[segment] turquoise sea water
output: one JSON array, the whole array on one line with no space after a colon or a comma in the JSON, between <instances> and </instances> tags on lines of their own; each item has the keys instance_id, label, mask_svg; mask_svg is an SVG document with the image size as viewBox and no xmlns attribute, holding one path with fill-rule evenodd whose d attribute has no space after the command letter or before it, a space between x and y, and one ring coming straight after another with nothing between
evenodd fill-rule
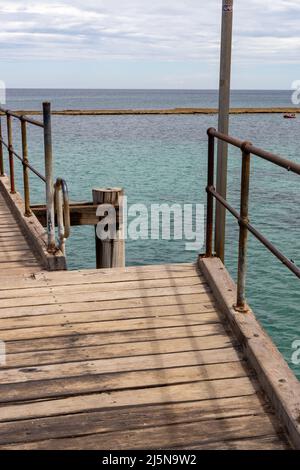
<instances>
[{"instance_id":1,"label":"turquoise sea water","mask_svg":"<svg viewBox=\"0 0 300 470\"><path fill-rule=\"evenodd\" d=\"M75 200L91 200L91 187L119 186L124 187L130 203L206 203L207 140L206 129L217 124L217 116L189 116L171 115L167 116L135 116L53 117L53 133L56 176L62 176L67 180L71 198ZM299 280L290 274L269 252L250 236L247 293L249 302L256 314L296 373L300 378L300 366L291 364L292 342L300 337L300 301ZM252 166L250 214L252 223L290 258L300 265L300 229L299 178L254 157ZM144 108L213 107L217 105L217 91L79 90L9 90L7 106L13 109L40 109L42 100L51 100L54 109L105 108ZM300 120L285 120L279 115L232 115L230 121L231 134L300 163ZM127 265L155 264L173 262L187 262L195 260L196 253L184 251L184 241L143 240L126 242ZM70 269L94 267L95 263L93 227L74 227L68 243L68 261ZM238 91L232 93L232 106L291 106L290 92L258 91ZM231 148L229 162L228 199L235 207L239 208L240 162L239 151ZM233 277L236 277L238 226L228 215L227 232L227 265ZM30 162L43 172L42 134L40 129L32 128L29 137ZM34 203L44 199L43 185L32 175L31 182ZM21 177L20 167L18 171L19 181ZM14 133L17 137L17 123Z\"/></svg>"}]
</instances>

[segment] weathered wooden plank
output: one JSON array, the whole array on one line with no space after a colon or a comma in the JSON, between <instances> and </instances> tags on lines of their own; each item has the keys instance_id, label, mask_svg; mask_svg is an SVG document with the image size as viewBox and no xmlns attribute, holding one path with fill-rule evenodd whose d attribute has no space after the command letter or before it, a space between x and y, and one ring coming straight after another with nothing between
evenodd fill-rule
<instances>
[{"instance_id":1,"label":"weathered wooden plank","mask_svg":"<svg viewBox=\"0 0 300 470\"><path fill-rule=\"evenodd\" d=\"M1 231L5 229L6 228L10 229L10 227L16 228L16 223L14 219L13 218L9 218L3 219L5 218L0 218L0 229Z\"/></svg>"},{"instance_id":2,"label":"weathered wooden plank","mask_svg":"<svg viewBox=\"0 0 300 470\"><path fill-rule=\"evenodd\" d=\"M124 280L161 279L176 277L185 277L198 275L200 279L201 277L193 264L185 264L181 265L157 265L141 267L139 266L127 267L123 269L119 268L95 270L63 271L57 271L52 273L48 271L44 271L39 274L33 279L25 279L16 280L16 287L20 287L24 288L32 286L39 287L43 287L47 285L55 286L90 283L105 282L116 282ZM12 287L10 282L5 283L5 281L1 284L0 289L11 289ZM4 241L7 242L6 238ZM0 241L1 244L1 236Z\"/></svg>"},{"instance_id":3,"label":"weathered wooden plank","mask_svg":"<svg viewBox=\"0 0 300 470\"><path fill-rule=\"evenodd\" d=\"M1 231L6 228L15 227L16 227L16 222L13 217L7 217L9 216L3 217L5 216L0 216L0 227Z\"/></svg>"},{"instance_id":4,"label":"weathered wooden plank","mask_svg":"<svg viewBox=\"0 0 300 470\"><path fill-rule=\"evenodd\" d=\"M42 288L46 286L57 287L71 286L88 284L111 283L116 284L125 281L138 281L142 282L148 280L170 279L168 280L183 278L197 278L204 281L204 278L193 271L177 271L173 273L169 273L165 271L150 271L140 272L128 271L116 274L102 273L102 270L99 270L98 274L86 272L88 274L77 273L73 275L74 271L68 271L69 276L57 276L57 278L48 279L48 273L43 272L31 283L33 288ZM25 281L20 279L16 286L19 288L30 288L30 285ZM9 291L13 289L13 286L9 283L0 286L0 290L5 290ZM2 243L11 246L18 245L19 242L6 240ZM0 240L0 247L2 242Z\"/></svg>"},{"instance_id":5,"label":"weathered wooden plank","mask_svg":"<svg viewBox=\"0 0 300 470\"><path fill-rule=\"evenodd\" d=\"M6 208L5 202L3 198L1 198L0 201L0 217L4 217L8 216L8 217L12 216L11 212L7 209Z\"/></svg>"},{"instance_id":6,"label":"weathered wooden plank","mask_svg":"<svg viewBox=\"0 0 300 470\"><path fill-rule=\"evenodd\" d=\"M97 270L98 269L79 270L70 272L73 276L80 274L85 275L94 273L96 276L100 273L107 273L110 275L114 275L119 273L134 272L140 272L159 271L166 270L171 273L172 272L181 271L200 271L196 263L171 263L163 264L157 264L142 266L128 266L120 268L105 269ZM54 279L60 276L66 275L66 273L60 272L61 273L47 272L47 277L50 279Z\"/></svg>"},{"instance_id":7,"label":"weathered wooden plank","mask_svg":"<svg viewBox=\"0 0 300 470\"><path fill-rule=\"evenodd\" d=\"M141 341L156 341L162 339L200 337L207 336L210 334L217 334L223 332L223 327L209 331L200 324L187 329L186 326L182 327L163 328L157 329L130 330L119 332L108 332L104 333L100 331L89 334L84 334L70 333L66 336L46 338L38 338L13 341L6 342L6 346L10 353L26 352L33 351L51 350L78 347L83 347L99 345L106 345L125 344L129 342L135 343Z\"/></svg>"},{"instance_id":8,"label":"weathered wooden plank","mask_svg":"<svg viewBox=\"0 0 300 470\"><path fill-rule=\"evenodd\" d=\"M143 429L127 430L121 430L107 433L105 432L85 436L47 440L9 446L2 446L2 448L35 449L43 449L70 450L78 448L86 450L99 450L112 448L116 450L139 449L159 449L168 449L171 447L183 445L192 445L201 442L203 447L207 444L215 443L217 448L217 443L224 440L225 435L227 440L236 439L247 439L255 437L262 437L276 434L273 421L268 415L259 415L257 416L246 416L230 418L226 418L223 420L216 420L176 424L168 426L147 427Z\"/></svg>"},{"instance_id":9,"label":"weathered wooden plank","mask_svg":"<svg viewBox=\"0 0 300 470\"><path fill-rule=\"evenodd\" d=\"M30 244L34 253L38 256L41 261L41 265L47 266L47 269L53 270L66 269L66 263L65 258L59 250L53 254L48 252L47 247L47 235L45 230L33 214L30 218L24 216L25 208L21 195L17 192L12 194L10 191L10 186L9 179L5 176L0 178L0 189L5 200L5 204L10 210L16 220L18 225L26 235L30 241ZM8 235L13 236L13 233Z\"/></svg>"},{"instance_id":10,"label":"weathered wooden plank","mask_svg":"<svg viewBox=\"0 0 300 470\"><path fill-rule=\"evenodd\" d=\"M195 264L188 263L184 264L166 264L142 266L128 266L124 268L99 269L78 270L74 271L54 273L48 272L44 272L43 278L50 282L58 282L67 280L68 282L72 282L72 279L80 279L84 280L86 277L93 276L100 279L101 277L105 278L109 276L111 280L117 280L119 276L126 276L132 274L140 275L147 274L155 275L155 273L161 274L165 273L170 277L174 276L180 273L184 273L188 274L190 273L199 275L200 271Z\"/></svg>"},{"instance_id":11,"label":"weathered wooden plank","mask_svg":"<svg viewBox=\"0 0 300 470\"><path fill-rule=\"evenodd\" d=\"M10 267L2 271L2 273L0 270L0 273L1 283L4 278L7 280L7 279L11 279L15 280L17 275L20 279L21 275L25 277L33 275L40 270L40 266L39 265L30 267Z\"/></svg>"},{"instance_id":12,"label":"weathered wooden plank","mask_svg":"<svg viewBox=\"0 0 300 470\"><path fill-rule=\"evenodd\" d=\"M206 443L199 442L192 446L186 445L182 447L173 447L168 449L170 450L233 450L231 451L237 450L242 451L244 450L249 451L254 450L263 451L274 450L272 451L286 450L290 450L290 446L288 443L284 434L279 434L275 435L271 434L273 435L260 437L256 436L249 439L234 439L230 438L227 440L224 439L217 442Z\"/></svg>"},{"instance_id":13,"label":"weathered wooden plank","mask_svg":"<svg viewBox=\"0 0 300 470\"><path fill-rule=\"evenodd\" d=\"M5 240L4 242L0 241L0 250L1 252L6 251L14 251L14 252L27 250L29 249L30 251L30 248L26 241L25 240L15 241L11 241Z\"/></svg>"},{"instance_id":14,"label":"weathered wooden plank","mask_svg":"<svg viewBox=\"0 0 300 470\"><path fill-rule=\"evenodd\" d=\"M217 332L224 331L220 324L215 324L201 325L201 318L199 321L199 315L195 314L190 315L180 316L154 317L150 319L145 318L114 321L92 322L88 323L64 324L57 326L34 327L19 329L1 331L1 337L3 341L7 341L38 338L49 338L74 334L86 334L120 332L139 330L160 329L167 329L180 326L186 327L186 331L196 325L200 326L208 334L216 334Z\"/></svg>"},{"instance_id":15,"label":"weathered wooden plank","mask_svg":"<svg viewBox=\"0 0 300 470\"><path fill-rule=\"evenodd\" d=\"M99 221L99 217L96 216L96 212L99 205L88 202L86 203L70 203L70 220L71 226L84 225L96 225ZM30 207L41 224L45 227L46 225L46 207L42 205L35 205ZM118 206L114 208L118 210ZM57 225L57 219L56 222Z\"/></svg>"},{"instance_id":16,"label":"weathered wooden plank","mask_svg":"<svg viewBox=\"0 0 300 470\"><path fill-rule=\"evenodd\" d=\"M10 227L14 226L15 228L16 223L13 217L5 217L4 219L3 215L1 218L0 216L0 228L6 227Z\"/></svg>"},{"instance_id":17,"label":"weathered wooden plank","mask_svg":"<svg viewBox=\"0 0 300 470\"><path fill-rule=\"evenodd\" d=\"M141 308L114 310L84 312L64 313L37 316L33 315L5 318L0 318L0 330L34 327L59 325L63 324L82 323L84 318L85 323L100 321L105 321L112 320L116 321L137 318L146 318L196 314L202 314L198 321L202 324L215 323L220 323L220 318L215 308L214 304L207 303L203 304L196 304L184 305L184 309L179 306L167 306L163 309L160 307L150 307L146 306Z\"/></svg>"},{"instance_id":18,"label":"weathered wooden plank","mask_svg":"<svg viewBox=\"0 0 300 470\"><path fill-rule=\"evenodd\" d=\"M20 240L24 239L22 232L15 230L17 231L12 231L11 230L4 232L5 231L0 231L0 241L5 240L11 239L16 240L20 239Z\"/></svg>"},{"instance_id":19,"label":"weathered wooden plank","mask_svg":"<svg viewBox=\"0 0 300 470\"><path fill-rule=\"evenodd\" d=\"M39 266L38 262L34 259L25 260L27 259L20 261L16 261L1 262L0 260L0 270L4 270L12 268L20 268L24 267L29 268L35 268L39 267Z\"/></svg>"},{"instance_id":20,"label":"weathered wooden plank","mask_svg":"<svg viewBox=\"0 0 300 470\"><path fill-rule=\"evenodd\" d=\"M25 256L27 256L29 252L33 258L36 259L31 253L30 247L24 243L22 248L18 249L14 246L9 246L1 245L0 243L0 255L8 255L13 256L15 255L20 257ZM20 247L20 245L17 246Z\"/></svg>"},{"instance_id":21,"label":"weathered wooden plank","mask_svg":"<svg viewBox=\"0 0 300 470\"><path fill-rule=\"evenodd\" d=\"M31 250L29 249L21 251L14 251L6 250L1 252L1 246L0 249L0 263L7 262L5 263L12 262L21 262L22 265L24 261L28 262L29 261L35 261L36 263L36 259L32 254Z\"/></svg>"},{"instance_id":22,"label":"weathered wooden plank","mask_svg":"<svg viewBox=\"0 0 300 470\"><path fill-rule=\"evenodd\" d=\"M194 382L207 381L218 379L235 378L249 376L251 375L243 362L228 362L226 363L178 367L141 371L118 372L105 374L105 373L82 375L42 381L37 381L3 384L0 385L0 403L24 402L28 400L33 400L50 399L54 397L62 397L104 392L105 391L133 389L142 388Z\"/></svg>"},{"instance_id":23,"label":"weathered wooden plank","mask_svg":"<svg viewBox=\"0 0 300 470\"><path fill-rule=\"evenodd\" d=\"M10 211L2 195L1 194L0 203L0 274L1 284L10 282L11 278L17 275L21 276L26 272L28 273L32 270L39 270L39 263L29 249L29 248L22 232L17 222ZM3 178L1 180L1 187L2 189Z\"/></svg>"},{"instance_id":24,"label":"weathered wooden plank","mask_svg":"<svg viewBox=\"0 0 300 470\"><path fill-rule=\"evenodd\" d=\"M38 401L33 403L2 406L0 416L0 422L5 422L15 420L31 419L42 417L84 412L112 408L118 408L126 406L139 405L164 404L193 401L198 400L214 400L218 398L229 398L249 395L253 395L257 389L257 385L245 377L232 379L216 380L209 383L205 382L196 382L185 384L137 389L134 392L131 390L98 393L90 395L78 395L73 397L44 401Z\"/></svg>"},{"instance_id":25,"label":"weathered wooden plank","mask_svg":"<svg viewBox=\"0 0 300 470\"><path fill-rule=\"evenodd\" d=\"M23 237L22 233L16 234L12 233L8 232L10 233L3 233L5 234L0 233L0 243L4 243L8 242L8 243L12 242L17 243L19 240L20 242L24 241L24 235Z\"/></svg>"},{"instance_id":26,"label":"weathered wooden plank","mask_svg":"<svg viewBox=\"0 0 300 470\"><path fill-rule=\"evenodd\" d=\"M263 414L265 410L256 395L242 397L234 398L217 399L214 404L213 400L203 401L195 401L188 403L180 403L169 405L157 405L141 407L120 408L117 413L113 410L103 410L94 412L35 419L34 424L29 420L13 422L0 423L0 444L23 442L31 442L49 439L100 433L117 432L121 430L121 423L126 423L126 429L130 430L151 427L163 426L168 415L168 424L192 423L197 422L200 430L203 421L218 420L228 418L244 416L252 416Z\"/></svg>"},{"instance_id":27,"label":"weathered wooden plank","mask_svg":"<svg viewBox=\"0 0 300 470\"><path fill-rule=\"evenodd\" d=\"M23 235L23 233L16 221L9 227L5 224L1 224L0 227L0 233L1 237L5 237L6 232L8 232L12 233L16 232L17 235Z\"/></svg>"},{"instance_id":28,"label":"weathered wooden plank","mask_svg":"<svg viewBox=\"0 0 300 470\"><path fill-rule=\"evenodd\" d=\"M192 286L207 286L207 283L196 277L180 278L176 278L172 279L168 278L165 279L126 281L114 283L102 283L100 282L96 283L56 286L36 287L24 289L20 288L0 291L0 299L10 299L22 297L22 298L47 296L48 294L59 295L64 294L65 296L75 293L77 294L82 293L86 294L87 301L89 298L89 293L113 291L133 290L156 288L170 287L174 288L173 295L176 295L177 287ZM12 254L8 253L9 256L13 256L18 260L28 256L28 251L21 254Z\"/></svg>"},{"instance_id":29,"label":"weathered wooden plank","mask_svg":"<svg viewBox=\"0 0 300 470\"><path fill-rule=\"evenodd\" d=\"M9 345L7 346L6 357L6 368L17 367L37 366L48 364L57 364L66 363L66 357L68 362L85 360L92 360L121 357L158 354L175 353L191 351L198 351L232 347L232 341L227 334L221 334L202 337L197 337L180 339L164 340L153 342L146 342L119 344L119 345L92 346L83 348L68 348L60 350L11 354L9 352Z\"/></svg>"},{"instance_id":30,"label":"weathered wooden plank","mask_svg":"<svg viewBox=\"0 0 300 470\"><path fill-rule=\"evenodd\" d=\"M184 306L188 304L200 304L207 305L209 310L213 299L212 295L206 292L198 294L183 294L178 297L174 296L152 297L147 298L146 304L144 298L121 299L102 301L84 302L57 304L46 305L28 306L22 307L18 306L18 308L13 307L1 308L1 318L16 317L25 316L29 315L34 316L56 313L80 313L92 311L99 312L106 310L116 310L155 307L174 306L178 305L184 313Z\"/></svg>"},{"instance_id":31,"label":"weathered wooden plank","mask_svg":"<svg viewBox=\"0 0 300 470\"><path fill-rule=\"evenodd\" d=\"M122 357L118 358L102 359L91 361L86 361L63 363L58 368L55 364L36 367L12 369L3 369L0 378L0 384L44 380L49 380L55 378L60 378L70 376L76 376L90 374L109 373L136 370L146 370L185 366L201 365L239 361L242 357L232 348L225 348L223 349L217 349L167 354L157 354L150 356Z\"/></svg>"},{"instance_id":32,"label":"weathered wooden plank","mask_svg":"<svg viewBox=\"0 0 300 470\"><path fill-rule=\"evenodd\" d=\"M90 292L87 294L79 292L79 293L43 295L36 297L27 297L15 299L2 299L1 304L2 308L8 307L44 305L64 303L74 303L79 302L112 300L117 299L142 298L166 296L178 296L186 294L208 293L211 291L204 285L200 284L195 286L161 287L147 289L143 288L121 291L114 290ZM24 266L32 266L29 262L24 262Z\"/></svg>"}]
</instances>

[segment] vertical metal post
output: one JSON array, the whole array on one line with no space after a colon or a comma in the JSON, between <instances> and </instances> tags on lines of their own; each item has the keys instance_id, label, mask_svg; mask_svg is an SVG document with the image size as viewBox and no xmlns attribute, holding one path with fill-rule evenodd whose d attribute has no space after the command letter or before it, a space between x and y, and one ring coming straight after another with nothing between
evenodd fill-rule
<instances>
[{"instance_id":1,"label":"vertical metal post","mask_svg":"<svg viewBox=\"0 0 300 470\"><path fill-rule=\"evenodd\" d=\"M218 131L228 135L229 129L230 91L231 71L232 36L233 14L233 0L223 0L222 5L222 33L221 46L220 69L219 102L219 112ZM225 199L227 194L227 171L228 149L228 144L219 139L218 144L217 177L216 188L218 193ZM217 201L216 208L215 244L216 255L224 262L225 254L225 241L226 209Z\"/></svg>"},{"instance_id":2,"label":"vertical metal post","mask_svg":"<svg viewBox=\"0 0 300 470\"><path fill-rule=\"evenodd\" d=\"M56 251L55 240L55 227L54 204L53 168L52 143L51 118L51 104L48 102L43 102L43 107L44 138L45 170L46 184L46 198L47 220L48 247L48 251L53 253Z\"/></svg>"},{"instance_id":3,"label":"vertical metal post","mask_svg":"<svg viewBox=\"0 0 300 470\"><path fill-rule=\"evenodd\" d=\"M12 126L11 116L8 113L7 116L7 125L8 145L9 159L10 175L10 179L11 193L13 194L16 192L15 187L14 163L13 148Z\"/></svg>"},{"instance_id":4,"label":"vertical metal post","mask_svg":"<svg viewBox=\"0 0 300 470\"><path fill-rule=\"evenodd\" d=\"M24 194L25 210L25 214L23 214L27 217L31 216L32 214L30 207L30 198L29 175L29 170L27 166L28 162L28 155L27 136L26 121L22 119L21 122L22 147L23 171Z\"/></svg>"},{"instance_id":5,"label":"vertical metal post","mask_svg":"<svg viewBox=\"0 0 300 470\"><path fill-rule=\"evenodd\" d=\"M237 292L237 300L236 309L239 311L246 311L246 303L245 292L246 282L247 260L247 252L248 230L244 224L249 222L248 216L249 208L250 171L250 163L251 155L247 150L248 143L244 143L242 149L243 153L241 181L241 185L240 220L239 249L238 269Z\"/></svg>"},{"instance_id":6,"label":"vertical metal post","mask_svg":"<svg viewBox=\"0 0 300 470\"><path fill-rule=\"evenodd\" d=\"M214 202L214 198L209 190L214 186L214 160L215 140L214 136L211 136L208 129L208 168L207 191L207 209L206 232L206 257L212 257L213 251L213 220Z\"/></svg>"},{"instance_id":7,"label":"vertical metal post","mask_svg":"<svg viewBox=\"0 0 300 470\"><path fill-rule=\"evenodd\" d=\"M0 176L3 176L4 174L4 164L3 153L2 136L2 128L1 115L0 118Z\"/></svg>"}]
</instances>

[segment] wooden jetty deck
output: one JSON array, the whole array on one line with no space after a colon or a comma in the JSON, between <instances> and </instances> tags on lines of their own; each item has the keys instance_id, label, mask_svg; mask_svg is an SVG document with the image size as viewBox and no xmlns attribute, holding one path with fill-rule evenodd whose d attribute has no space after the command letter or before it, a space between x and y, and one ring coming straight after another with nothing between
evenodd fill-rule
<instances>
[{"instance_id":1,"label":"wooden jetty deck","mask_svg":"<svg viewBox=\"0 0 300 470\"><path fill-rule=\"evenodd\" d=\"M0 339L6 350L6 362L0 370L0 449L280 449L299 448L300 385L271 341L262 330L252 313L237 313L232 307L236 297L236 287L220 260L214 258L200 259L199 263L80 271L46 271L43 257L35 257L34 234L43 232L24 229L19 196L9 194L5 177L1 177L0 208Z\"/></svg>"},{"instance_id":2,"label":"wooden jetty deck","mask_svg":"<svg viewBox=\"0 0 300 470\"><path fill-rule=\"evenodd\" d=\"M157 449L286 449L290 447L285 430L263 390L257 375L249 363L216 297L203 274L195 264L174 265L136 267L108 270L93 270L69 272L39 272L34 276L17 277L1 281L0 337L6 344L7 362L0 375L0 449Z\"/></svg>"},{"instance_id":3,"label":"wooden jetty deck","mask_svg":"<svg viewBox=\"0 0 300 470\"><path fill-rule=\"evenodd\" d=\"M42 270L42 265L35 255L21 227L15 218L6 201L0 191L0 278L4 276L4 277L28 274Z\"/></svg>"},{"instance_id":4,"label":"wooden jetty deck","mask_svg":"<svg viewBox=\"0 0 300 470\"><path fill-rule=\"evenodd\" d=\"M69 204L66 183L62 178L52 181L51 110L49 103L43 103L43 122L5 110L8 142L3 141L0 119L0 449L279 449L300 448L300 384L269 337L258 323L245 298L245 287L247 231L251 233L300 279L300 269L249 224L248 213L250 155L256 155L300 175L300 165L259 149L246 142L209 130L206 254L194 264L183 264L75 271L66 271L64 240L68 237L70 225L95 225L100 221L96 211L99 205L113 200L118 218L118 230L122 231L121 198L115 199L116 190L109 188L108 200L93 191L93 202ZM241 149L243 160L240 214L216 192L214 185L214 139L220 139ZM237 285L233 282L221 261L213 252L213 229L214 197L238 220L240 227L239 262ZM44 129L45 177L28 162L26 125L33 125ZM30 203L29 170L45 184L46 203L34 207ZM20 120L22 135L22 157L14 150L11 119ZM23 170L24 203L15 186L14 158L22 161ZM105 256L96 256L101 263L121 260L109 246ZM9 152L9 179L4 173L3 145ZM55 230L56 223L58 227L58 243Z\"/></svg>"}]
</instances>

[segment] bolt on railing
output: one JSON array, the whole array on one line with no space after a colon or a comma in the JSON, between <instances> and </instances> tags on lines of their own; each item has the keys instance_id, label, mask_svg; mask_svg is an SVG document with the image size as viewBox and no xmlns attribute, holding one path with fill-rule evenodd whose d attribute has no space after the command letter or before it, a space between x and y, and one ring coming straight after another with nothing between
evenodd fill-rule
<instances>
[{"instance_id":1,"label":"bolt on railing","mask_svg":"<svg viewBox=\"0 0 300 470\"><path fill-rule=\"evenodd\" d=\"M251 156L254 155L259 157L296 174L300 175L300 165L254 146L249 142L245 142L218 132L213 127L207 130L208 138L208 161L207 196L206 245L206 257L211 257L215 254L213 252L214 198L237 219L240 227L239 236L238 272L237 287L237 298L235 309L242 312L247 310L246 298L245 294L247 263L247 250L248 232L252 233L257 239L295 275L300 279L300 268L296 266L294 262L290 260L283 254L268 240L257 230L249 223L249 198L250 176L250 168ZM240 149L242 153L241 194L240 205L240 213L229 204L216 190L214 185L215 139L218 139L228 143Z\"/></svg>"},{"instance_id":2,"label":"bolt on railing","mask_svg":"<svg viewBox=\"0 0 300 470\"><path fill-rule=\"evenodd\" d=\"M48 102L43 102L43 122L28 117L24 115L20 115L9 110L0 107L0 113L6 117L7 131L7 143L3 138L1 116L0 117L0 176L4 176L4 165L3 146L7 149L9 158L9 168L10 190L13 195L16 191L14 164L14 157L21 161L23 168L24 201L25 209L24 216L29 217L33 215L30 206L30 193L29 170L44 182L46 187L46 202L47 224L47 249L49 253L55 253L57 250L55 239L55 214L54 195L53 172L52 138L51 117L51 104ZM40 173L29 163L27 137L27 123L44 129L44 147L45 177ZM22 154L21 156L14 150L13 141L12 118L19 120L21 124L21 132ZM67 198L67 191L64 195L64 202Z\"/></svg>"}]
</instances>

